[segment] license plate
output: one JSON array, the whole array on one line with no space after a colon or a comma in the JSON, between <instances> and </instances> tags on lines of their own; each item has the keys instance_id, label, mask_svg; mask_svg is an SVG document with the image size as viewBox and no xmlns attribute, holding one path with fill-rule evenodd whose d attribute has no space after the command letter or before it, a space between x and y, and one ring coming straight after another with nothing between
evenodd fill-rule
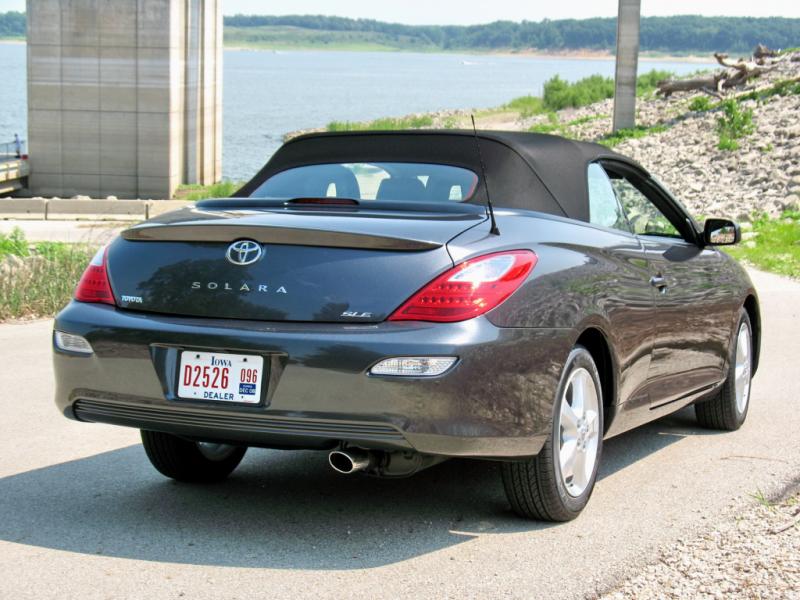
<instances>
[{"instance_id":1,"label":"license plate","mask_svg":"<svg viewBox=\"0 0 800 600\"><path fill-rule=\"evenodd\" d=\"M264 362L261 356L229 354L206 352L184 351L181 355L180 362L178 396L183 399L187 399L252 404L259 404L261 397L262 382L264 377Z\"/></svg>"}]
</instances>

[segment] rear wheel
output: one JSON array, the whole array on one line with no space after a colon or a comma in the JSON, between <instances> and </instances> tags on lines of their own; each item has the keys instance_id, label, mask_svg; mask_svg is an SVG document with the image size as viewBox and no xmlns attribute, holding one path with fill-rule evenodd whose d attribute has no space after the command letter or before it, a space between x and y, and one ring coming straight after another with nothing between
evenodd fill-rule
<instances>
[{"instance_id":1,"label":"rear wheel","mask_svg":"<svg viewBox=\"0 0 800 600\"><path fill-rule=\"evenodd\" d=\"M733 431L739 429L744 422L748 413L750 396L752 372L752 329L749 317L745 310L741 309L738 324L737 335L730 353L728 375L723 385L714 397L695 405L696 418L701 426L711 429Z\"/></svg>"},{"instance_id":2,"label":"rear wheel","mask_svg":"<svg viewBox=\"0 0 800 600\"><path fill-rule=\"evenodd\" d=\"M179 481L199 483L207 483L223 480L238 466L245 454L247 448L232 445L203 442L194 442L168 434L142 430L141 434L142 442L151 464L163 475Z\"/></svg>"},{"instance_id":3,"label":"rear wheel","mask_svg":"<svg viewBox=\"0 0 800 600\"><path fill-rule=\"evenodd\" d=\"M523 462L503 463L502 474L505 491L514 511L521 516L539 520L562 522L576 518L588 502L594 487L602 449L603 415L602 389L598 372L590 353L578 345L571 353L567 361L558 390L551 434L538 455Z\"/></svg>"}]
</instances>

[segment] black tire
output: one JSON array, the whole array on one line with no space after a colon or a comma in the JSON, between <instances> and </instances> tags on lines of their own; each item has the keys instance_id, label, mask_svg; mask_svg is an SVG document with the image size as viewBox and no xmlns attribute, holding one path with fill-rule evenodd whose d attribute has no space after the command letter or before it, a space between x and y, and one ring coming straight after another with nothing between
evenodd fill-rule
<instances>
[{"instance_id":1,"label":"black tire","mask_svg":"<svg viewBox=\"0 0 800 600\"><path fill-rule=\"evenodd\" d=\"M245 455L247 447L231 446L214 455L208 452L203 453L197 443L168 434L141 430L141 437L144 448L151 463L161 474L178 481L196 483L208 483L221 481L233 472Z\"/></svg>"},{"instance_id":2,"label":"black tire","mask_svg":"<svg viewBox=\"0 0 800 600\"><path fill-rule=\"evenodd\" d=\"M752 378L752 367L753 345L752 325L748 313L741 308L729 353L728 366L728 374L724 383L717 393L709 399L695 404L695 412L698 423L705 428L726 431L734 431L739 429L746 419L750 405L749 398L750 392L748 388L747 400L742 411L739 407L737 401L735 368L739 333L742 326L746 326L749 334L750 346L750 364L748 377Z\"/></svg>"},{"instance_id":3,"label":"black tire","mask_svg":"<svg viewBox=\"0 0 800 600\"><path fill-rule=\"evenodd\" d=\"M502 464L502 478L507 497L515 513L525 518L555 522L565 522L575 519L586 505L593 491L602 452L603 414L603 397L599 374L591 355L584 347L576 346L569 355L563 371L556 395L550 436L538 455L522 462L507 462ZM584 491L577 497L569 493L562 476L558 457L561 433L557 416L560 410L562 395L572 373L579 368L587 369L593 381L598 395L598 424L599 435L593 472Z\"/></svg>"}]
</instances>

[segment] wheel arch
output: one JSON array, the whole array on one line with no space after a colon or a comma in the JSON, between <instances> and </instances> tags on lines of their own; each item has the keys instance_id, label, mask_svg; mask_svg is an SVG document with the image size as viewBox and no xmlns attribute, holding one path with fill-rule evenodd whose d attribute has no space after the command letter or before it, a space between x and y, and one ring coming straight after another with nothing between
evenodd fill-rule
<instances>
[{"instance_id":1,"label":"wheel arch","mask_svg":"<svg viewBox=\"0 0 800 600\"><path fill-rule=\"evenodd\" d=\"M584 347L591 354L600 375L602 391L604 416L604 431L608 431L610 425L615 415L616 406L617 370L610 342L605 334L599 327L590 326L582 330L575 343Z\"/></svg>"},{"instance_id":2,"label":"wheel arch","mask_svg":"<svg viewBox=\"0 0 800 600\"><path fill-rule=\"evenodd\" d=\"M758 368L760 355L761 337L761 321L759 304L756 296L751 293L746 298L743 304L743 308L747 312L751 325L753 340L752 348L753 352L752 369L752 373L755 374Z\"/></svg>"}]
</instances>

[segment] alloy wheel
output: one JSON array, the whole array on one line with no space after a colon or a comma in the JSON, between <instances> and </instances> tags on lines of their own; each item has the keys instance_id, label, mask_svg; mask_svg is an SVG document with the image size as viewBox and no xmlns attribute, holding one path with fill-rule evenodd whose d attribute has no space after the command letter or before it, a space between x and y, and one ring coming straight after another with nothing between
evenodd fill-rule
<instances>
[{"instance_id":1,"label":"alloy wheel","mask_svg":"<svg viewBox=\"0 0 800 600\"><path fill-rule=\"evenodd\" d=\"M738 333L735 366L735 389L737 410L739 414L743 414L747 407L749 400L751 380L752 363L751 358L751 336L749 328L746 323L742 323Z\"/></svg>"},{"instance_id":2,"label":"alloy wheel","mask_svg":"<svg viewBox=\"0 0 800 600\"><path fill-rule=\"evenodd\" d=\"M559 408L559 463L562 482L570 496L577 497L584 493L591 480L597 460L597 454L600 434L599 427L599 395L594 380L588 370L579 367L572 372L564 388Z\"/></svg>"}]
</instances>

